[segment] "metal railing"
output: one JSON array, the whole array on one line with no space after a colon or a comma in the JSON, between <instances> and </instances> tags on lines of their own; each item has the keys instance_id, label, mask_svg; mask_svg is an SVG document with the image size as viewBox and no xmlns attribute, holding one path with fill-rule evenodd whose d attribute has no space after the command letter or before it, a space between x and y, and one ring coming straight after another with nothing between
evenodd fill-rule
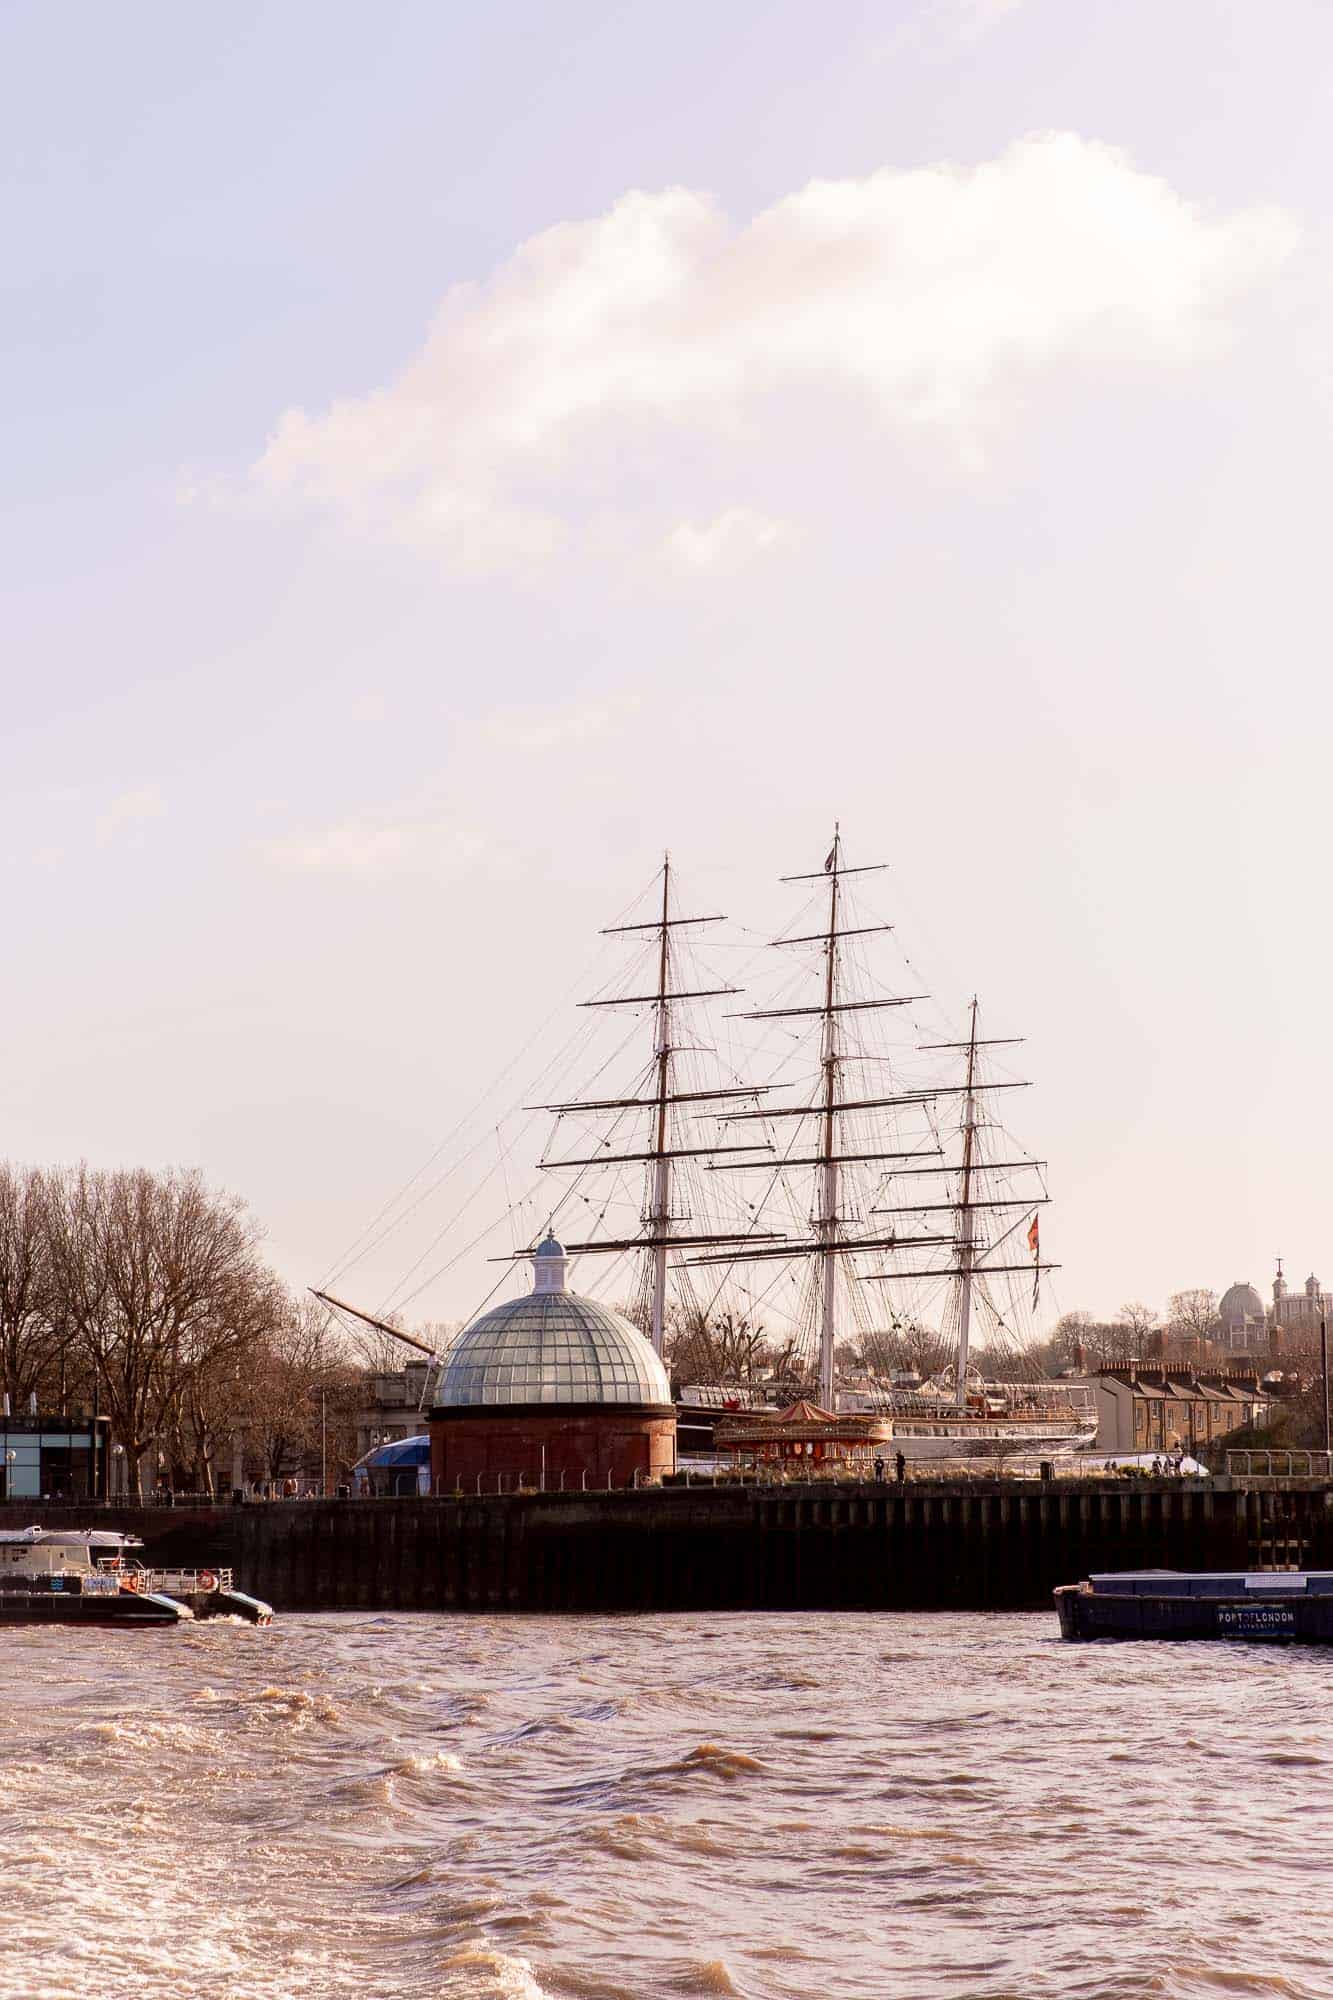
<instances>
[{"instance_id":1,"label":"metal railing","mask_svg":"<svg viewBox=\"0 0 1333 2000\"><path fill-rule=\"evenodd\" d=\"M1236 1449L1226 1453L1228 1475L1241 1477L1254 1476L1297 1478L1333 1478L1333 1454L1320 1450L1278 1450Z\"/></svg>"},{"instance_id":2,"label":"metal railing","mask_svg":"<svg viewBox=\"0 0 1333 2000\"><path fill-rule=\"evenodd\" d=\"M130 1576L135 1577L135 1587L144 1592L165 1592L173 1595L194 1593L209 1594L215 1590L230 1591L234 1584L234 1573L230 1567L203 1564L192 1568L162 1568L117 1558L102 1558L97 1565L97 1573L120 1581Z\"/></svg>"}]
</instances>

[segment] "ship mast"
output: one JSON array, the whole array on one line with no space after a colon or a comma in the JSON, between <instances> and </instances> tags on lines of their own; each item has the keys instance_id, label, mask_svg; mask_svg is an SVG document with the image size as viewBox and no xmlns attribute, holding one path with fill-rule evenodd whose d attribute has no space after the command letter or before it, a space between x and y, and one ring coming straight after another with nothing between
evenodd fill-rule
<instances>
[{"instance_id":1,"label":"ship mast","mask_svg":"<svg viewBox=\"0 0 1333 2000\"><path fill-rule=\"evenodd\" d=\"M651 1337L655 1352L661 1357L664 1349L667 1269L666 1231L670 1220L671 1164L667 1149L667 1126L671 1064L671 1006L669 990L670 956L670 853L665 854L663 867L656 1017L657 1108L654 1123L654 1155L652 1203L647 1218L649 1231L659 1237L652 1250Z\"/></svg>"},{"instance_id":2,"label":"ship mast","mask_svg":"<svg viewBox=\"0 0 1333 2000\"><path fill-rule=\"evenodd\" d=\"M647 1181L641 1235L565 1245L570 1254L618 1253L639 1247L649 1253L649 1328L653 1346L660 1356L665 1346L669 1250L780 1240L776 1234L741 1231L677 1235L675 1225L684 1218L673 1214L673 1165L678 1159L749 1153L772 1155L770 1143L725 1143L681 1146L674 1144L670 1118L674 1106L721 1100L756 1100L766 1087L735 1087L686 1091L675 1089L676 1007L681 1001L710 999L739 992L734 986L686 989L673 985L673 933L681 927L710 925L725 921L721 916L672 915L672 871L669 853L662 867L660 914L649 922L610 927L603 935L637 935L655 948L656 980L654 991L582 1002L585 1007L651 1006L654 1028L651 1095L573 1102L531 1108L550 1110L559 1117L641 1110L649 1114L648 1143L644 1149L613 1153L600 1150L584 1157L546 1159L540 1163L546 1170L599 1168L628 1163L643 1163Z\"/></svg>"},{"instance_id":3,"label":"ship mast","mask_svg":"<svg viewBox=\"0 0 1333 2000\"><path fill-rule=\"evenodd\" d=\"M818 1119L817 1151L782 1158L781 1170L810 1167L817 1171L810 1240L769 1246L754 1236L736 1251L690 1259L701 1264L728 1264L740 1261L811 1258L818 1268L819 1332L819 1396L824 1407L836 1411L837 1288L839 1260L861 1252L893 1250L906 1242L916 1245L953 1244L953 1236L848 1235L839 1211L842 1192L840 1169L844 1164L921 1159L929 1154L920 1144L910 1149L858 1151L840 1145L840 1120L848 1113L926 1106L942 1093L935 1088L862 1098L845 1096L842 1081L847 1059L842 1044L842 1019L848 1013L907 1006L925 997L919 994L869 999L847 999L841 973L840 942L844 937L891 931L889 924L843 926L845 876L882 871L886 863L849 868L843 864L840 830L835 826L834 840L822 871L782 878L787 883L828 881L828 917L821 932L776 940L781 946L819 944L825 953L819 1005L754 1010L744 1017L759 1020L817 1018L820 1024L820 1082L813 1103L718 1113L720 1121ZM726 1162L711 1166L711 1171L745 1171L753 1162Z\"/></svg>"},{"instance_id":4,"label":"ship mast","mask_svg":"<svg viewBox=\"0 0 1333 2000\"><path fill-rule=\"evenodd\" d=\"M961 1273L960 1294L959 1341L956 1375L956 1402L960 1409L966 1408L966 1382L969 1350L972 1291L973 1221L971 1195L976 1128L975 1091L977 1034L977 1001L975 995L971 1004L964 1105L962 1126L963 1155L960 1185L958 1254Z\"/></svg>"},{"instance_id":5,"label":"ship mast","mask_svg":"<svg viewBox=\"0 0 1333 2000\"><path fill-rule=\"evenodd\" d=\"M1020 1216L1048 1203L1046 1194L990 1196L989 1176L997 1172L1038 1171L1046 1164L1042 1160L985 1159L980 1146L980 1101L996 1090L1028 1087L1023 1081L988 1081L981 1076L977 1053L985 1048L1015 1046L1021 1037L980 1038L978 1034L979 1003L975 996L970 1004L968 1036L965 1041L923 1044L923 1051L957 1051L965 1056L964 1082L957 1089L962 1098L961 1159L935 1167L889 1168L889 1180L930 1172L957 1176L957 1199L940 1203L899 1202L876 1208L873 1213L917 1215L941 1209L955 1217L954 1258L949 1264L934 1269L894 1270L862 1275L861 1282L877 1283L938 1278L957 1282L959 1315L954 1405L960 1410L966 1409L972 1309L976 1280L991 1275L1035 1274L1060 1267L1037 1257L1029 1263L995 1262L995 1254L1013 1256L1004 1248L1020 1222L1005 1223L1002 1234L993 1242L979 1224L981 1212L1019 1211Z\"/></svg>"},{"instance_id":6,"label":"ship mast","mask_svg":"<svg viewBox=\"0 0 1333 2000\"><path fill-rule=\"evenodd\" d=\"M838 1221L838 1161L834 1152L835 1125L840 1055L836 1008L838 992L838 926L840 831L836 824L829 879L828 933L825 948L825 999L821 1033L823 1084L822 1156L821 1167L822 1201L817 1229L822 1245L819 1255L821 1277L820 1396L822 1406L832 1411L837 1407L834 1363L836 1255L832 1248Z\"/></svg>"}]
</instances>

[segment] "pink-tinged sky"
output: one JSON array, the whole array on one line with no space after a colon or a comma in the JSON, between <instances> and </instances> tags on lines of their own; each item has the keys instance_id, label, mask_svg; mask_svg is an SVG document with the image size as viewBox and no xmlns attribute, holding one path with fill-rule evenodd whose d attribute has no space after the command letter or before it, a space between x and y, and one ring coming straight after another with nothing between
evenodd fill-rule
<instances>
[{"instance_id":1,"label":"pink-tinged sky","mask_svg":"<svg viewBox=\"0 0 1333 2000\"><path fill-rule=\"evenodd\" d=\"M0 26L5 644L3 1149L20 1158L194 1163L251 1199L292 1282L318 1280L529 1038L607 968L594 934L645 887L669 844L688 895L764 936L791 911L776 875L819 864L838 815L855 858L891 861L876 898L949 1023L979 990L994 1032L1027 1034L1021 1135L1052 1164L1044 1247L1064 1266L1043 1303L1105 1310L1180 1287L1333 1265L1325 1208L1329 1047L1327 550L1333 15L1323 0L925 0L915 5L315 4L60 9L17 0ZM374 1303L438 1232L443 1273L412 1304L418 1318L464 1315L494 1279L474 1235L495 1205L489 1183L459 1221L442 1196L347 1281ZM495 1123L545 1058L537 1048L472 1121ZM505 1163L519 1185L543 1133Z\"/></svg>"}]
</instances>

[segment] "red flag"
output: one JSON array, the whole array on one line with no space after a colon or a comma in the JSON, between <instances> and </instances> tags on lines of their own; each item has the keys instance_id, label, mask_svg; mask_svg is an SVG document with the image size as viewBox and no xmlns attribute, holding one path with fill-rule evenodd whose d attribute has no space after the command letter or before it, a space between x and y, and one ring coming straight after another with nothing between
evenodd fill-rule
<instances>
[{"instance_id":1,"label":"red flag","mask_svg":"<svg viewBox=\"0 0 1333 2000\"><path fill-rule=\"evenodd\" d=\"M1034 1313L1039 1301L1041 1269L1039 1259L1040 1254L1039 1223L1039 1216L1035 1211L1027 1233L1027 1243L1034 1260L1034 1281L1032 1306Z\"/></svg>"},{"instance_id":2,"label":"red flag","mask_svg":"<svg viewBox=\"0 0 1333 2000\"><path fill-rule=\"evenodd\" d=\"M825 860L824 867L824 872L828 873L832 872L837 858L838 844L836 838L834 844Z\"/></svg>"}]
</instances>

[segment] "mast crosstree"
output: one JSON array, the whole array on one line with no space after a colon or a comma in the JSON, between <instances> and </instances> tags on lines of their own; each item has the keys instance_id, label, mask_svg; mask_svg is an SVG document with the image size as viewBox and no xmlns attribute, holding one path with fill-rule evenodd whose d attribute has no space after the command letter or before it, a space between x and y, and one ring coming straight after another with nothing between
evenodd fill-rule
<instances>
[{"instance_id":1,"label":"mast crosstree","mask_svg":"<svg viewBox=\"0 0 1333 2000\"><path fill-rule=\"evenodd\" d=\"M983 1191L980 1199L973 1191L989 1172L1041 1168L1041 1161L986 1161L981 1152L979 1102L993 1090L1027 1086L1008 1081L990 1082L980 1076L978 1057L982 1048L1016 1046L1021 1037L982 1038L978 1034L979 1004L975 996L970 1003L968 1036L965 1041L923 1044L922 1051L960 1051L965 1057L964 1083L953 1087L963 1098L961 1119L962 1159L933 1171L958 1174L958 1196L955 1202L879 1205L874 1213L889 1214L952 1211L956 1219L953 1262L932 1270L896 1271L862 1274L860 1282L885 1283L908 1279L946 1278L957 1283L958 1339L954 1401L959 1411L966 1410L973 1306L976 1282L987 1275L1032 1272L1035 1281L1041 1272L1059 1267L1041 1260L1038 1251L1030 1264L985 1262L989 1250L998 1249L1019 1225L1010 1225L994 1247L979 1233L978 1216L983 1213L1007 1209L1033 1213L1032 1240L1037 1241L1035 1211L1049 1201L1045 1194L996 1198Z\"/></svg>"},{"instance_id":2,"label":"mast crosstree","mask_svg":"<svg viewBox=\"0 0 1333 2000\"><path fill-rule=\"evenodd\" d=\"M682 1046L677 1039L676 1010L681 1002L712 999L740 991L735 987L675 987L672 934L679 929L722 923L722 916L683 916L672 914L672 871L669 853L661 871L660 914L647 923L612 926L602 935L633 934L654 946L656 981L651 991L582 1002L585 1007L652 1006L654 1039L648 1092L621 1098L570 1101L545 1107L559 1118L646 1111L648 1131L639 1144L626 1151L610 1152L604 1146L593 1153L541 1161L544 1171L577 1168L582 1172L622 1165L642 1165L647 1172L640 1233L567 1245L570 1252L582 1255L644 1250L647 1254L649 1331L654 1349L661 1356L665 1342L669 1260L671 1249L777 1242L776 1234L751 1231L678 1233L676 1225L687 1219L672 1212L674 1162L741 1153L773 1154L770 1141L680 1145L673 1142L672 1120L675 1107L713 1101L759 1098L765 1086L706 1089L677 1089L676 1058Z\"/></svg>"},{"instance_id":3,"label":"mast crosstree","mask_svg":"<svg viewBox=\"0 0 1333 2000\"><path fill-rule=\"evenodd\" d=\"M924 995L846 998L841 940L892 930L892 925L843 925L845 877L884 871L887 863L850 868L843 864L840 828L835 826L833 843L821 872L784 877L784 882L827 882L827 918L821 931L775 941L776 945L818 943L822 948L821 991L817 1005L756 1009L742 1017L757 1020L810 1018L820 1023L819 1085L809 1104L763 1107L753 1111L724 1110L713 1115L725 1124L747 1119L815 1121L817 1150L771 1163L782 1168L815 1168L816 1180L810 1239L701 1257L690 1262L714 1264L761 1259L811 1258L817 1268L819 1393L825 1408L836 1409L837 1284L841 1260L861 1252L895 1249L902 1240L895 1233L849 1234L841 1211L842 1167L855 1163L921 1158L924 1150L844 1150L840 1143L840 1120L848 1113L929 1105L938 1093L920 1089L878 1097L848 1097L843 1093L847 1054L842 1021L850 1014L909 1006ZM952 1241L952 1237L916 1236L906 1240L923 1246ZM725 1162L711 1171L743 1171L748 1162Z\"/></svg>"}]
</instances>

